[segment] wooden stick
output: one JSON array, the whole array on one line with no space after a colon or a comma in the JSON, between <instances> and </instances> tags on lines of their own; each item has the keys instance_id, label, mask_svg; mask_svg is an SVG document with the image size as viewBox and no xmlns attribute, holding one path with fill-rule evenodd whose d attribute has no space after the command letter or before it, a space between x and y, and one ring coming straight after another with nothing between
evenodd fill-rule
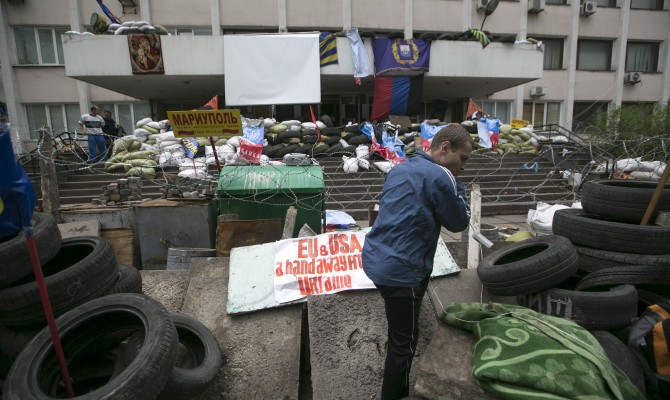
<instances>
[{"instance_id":1,"label":"wooden stick","mask_svg":"<svg viewBox=\"0 0 670 400\"><path fill-rule=\"evenodd\" d=\"M655 191L650 201L640 225L647 225L657 206L661 196L662 192L664 189L670 175L670 158L667 159L664 171L659 181Z\"/></svg>"},{"instance_id":2,"label":"wooden stick","mask_svg":"<svg viewBox=\"0 0 670 400\"><path fill-rule=\"evenodd\" d=\"M293 237L293 233L295 226L297 214L297 209L291 205L287 210L283 233L282 236L282 240L291 238Z\"/></svg>"},{"instance_id":3,"label":"wooden stick","mask_svg":"<svg viewBox=\"0 0 670 400\"><path fill-rule=\"evenodd\" d=\"M479 232L481 219L481 199L480 184L472 184L470 195L470 202L471 216L468 234L468 249L467 268L477 268L480 260L480 245L473 237L475 233Z\"/></svg>"}]
</instances>

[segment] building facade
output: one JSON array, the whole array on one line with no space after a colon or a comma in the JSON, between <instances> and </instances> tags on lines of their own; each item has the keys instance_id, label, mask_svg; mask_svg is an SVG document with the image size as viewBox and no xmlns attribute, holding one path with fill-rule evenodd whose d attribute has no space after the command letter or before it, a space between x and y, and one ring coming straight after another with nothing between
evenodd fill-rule
<instances>
[{"instance_id":1,"label":"building facade","mask_svg":"<svg viewBox=\"0 0 670 400\"><path fill-rule=\"evenodd\" d=\"M433 40L431 47L430 69L424 81L424 111L415 119L438 118L448 121L461 121L468 97L505 122L517 117L530 120L535 125L555 123L568 127L589 119L595 112L626 104L667 102L670 95L670 23L669 0L537 0L501 1L495 12L484 19L483 7L487 0L244 0L106 0L107 7L123 21L142 20L165 26L173 35L162 38L166 69L165 77L135 77L129 71L126 39L111 35L71 36L66 31L87 31L93 12L103 15L96 0L0 0L0 100L9 112L14 134L25 151L36 141L36 129L47 124L57 132L78 129L77 119L93 104L110 110L126 131L132 130L133 122L145 116L164 118L165 111L195 108L216 94L223 94L223 35L234 34L319 31L340 32L354 28L380 36L400 31L406 39L428 33L457 35L473 26L492 33L495 41L483 50L477 41ZM322 68L320 113L331 115L336 122L369 119L373 94L373 77L363 79L362 85L354 84L351 54L346 37L338 37L339 65ZM242 112L260 116L274 115L279 119L307 116L306 105L269 105L265 107L242 108ZM512 36L523 44L497 43L495 38ZM524 43L528 38L543 42L541 46ZM370 51L370 39L364 39Z\"/></svg>"}]
</instances>

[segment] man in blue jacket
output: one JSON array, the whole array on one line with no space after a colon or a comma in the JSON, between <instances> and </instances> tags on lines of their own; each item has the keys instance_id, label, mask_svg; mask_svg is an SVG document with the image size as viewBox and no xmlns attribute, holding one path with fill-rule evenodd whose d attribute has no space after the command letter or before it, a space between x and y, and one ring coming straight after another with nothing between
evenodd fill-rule
<instances>
[{"instance_id":1,"label":"man in blue jacket","mask_svg":"<svg viewBox=\"0 0 670 400\"><path fill-rule=\"evenodd\" d=\"M422 301L433 267L433 261L442 225L452 232L464 231L468 226L471 215L463 183L455 179L463 169L474 147L474 142L465 129L458 124L450 124L436 134L427 152L418 151L415 156L393 168L387 178L381 195L378 216L371 231L366 235L362 256L364 271L377 287L384 300L388 327L388 340L381 400L395 400L407 396L409 391L409 374L418 339L418 320Z\"/></svg>"}]
</instances>

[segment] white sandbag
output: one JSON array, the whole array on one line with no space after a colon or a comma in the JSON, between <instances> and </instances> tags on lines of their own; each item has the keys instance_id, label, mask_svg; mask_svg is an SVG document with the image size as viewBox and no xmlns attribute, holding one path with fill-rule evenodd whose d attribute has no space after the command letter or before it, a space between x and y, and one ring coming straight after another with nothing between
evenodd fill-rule
<instances>
[{"instance_id":1,"label":"white sandbag","mask_svg":"<svg viewBox=\"0 0 670 400\"><path fill-rule=\"evenodd\" d=\"M235 148L239 148L240 146L240 137L238 136L236 136L231 138L225 143Z\"/></svg>"},{"instance_id":2,"label":"white sandbag","mask_svg":"<svg viewBox=\"0 0 670 400\"><path fill-rule=\"evenodd\" d=\"M303 122L301 125L302 129L316 129L317 125L315 123L311 122Z\"/></svg>"},{"instance_id":3,"label":"white sandbag","mask_svg":"<svg viewBox=\"0 0 670 400\"><path fill-rule=\"evenodd\" d=\"M187 178L202 179L207 179L209 176L206 171L201 170L197 169L196 170L192 169L188 169L186 170L180 171L178 174L179 177Z\"/></svg>"},{"instance_id":4,"label":"white sandbag","mask_svg":"<svg viewBox=\"0 0 670 400\"><path fill-rule=\"evenodd\" d=\"M368 159L369 155L369 147L366 145L360 145L356 148L355 152L356 154L356 158L359 158Z\"/></svg>"},{"instance_id":5,"label":"white sandbag","mask_svg":"<svg viewBox=\"0 0 670 400\"><path fill-rule=\"evenodd\" d=\"M212 156L206 158L206 163L209 165L216 165L216 163L217 159L212 155ZM218 162L221 163L221 161Z\"/></svg>"},{"instance_id":6,"label":"white sandbag","mask_svg":"<svg viewBox=\"0 0 670 400\"><path fill-rule=\"evenodd\" d=\"M531 125L525 127L519 128L519 132L520 131L524 133L528 133L526 134L532 135L533 133L533 126Z\"/></svg>"},{"instance_id":7,"label":"white sandbag","mask_svg":"<svg viewBox=\"0 0 670 400\"><path fill-rule=\"evenodd\" d=\"M317 120L316 122L316 126L320 129L325 129L327 127L326 124L321 121Z\"/></svg>"},{"instance_id":8,"label":"white sandbag","mask_svg":"<svg viewBox=\"0 0 670 400\"><path fill-rule=\"evenodd\" d=\"M160 124L160 123L155 121L151 121L145 124L145 125L157 130L161 129Z\"/></svg>"},{"instance_id":9,"label":"white sandbag","mask_svg":"<svg viewBox=\"0 0 670 400\"><path fill-rule=\"evenodd\" d=\"M360 169L367 170L370 168L370 163L367 159L359 158L358 161L358 166Z\"/></svg>"},{"instance_id":10,"label":"white sandbag","mask_svg":"<svg viewBox=\"0 0 670 400\"><path fill-rule=\"evenodd\" d=\"M174 144L166 146L162 146L162 142L160 147L161 151L165 151L174 152L182 148L181 145L182 144Z\"/></svg>"},{"instance_id":11,"label":"white sandbag","mask_svg":"<svg viewBox=\"0 0 670 400\"><path fill-rule=\"evenodd\" d=\"M344 156L343 157L343 163L342 167L344 172L347 173L357 173L358 171L358 160L355 158L351 158Z\"/></svg>"},{"instance_id":12,"label":"white sandbag","mask_svg":"<svg viewBox=\"0 0 670 400\"><path fill-rule=\"evenodd\" d=\"M142 143L139 150L142 151L150 150L158 153L159 151L159 149L155 146L146 143Z\"/></svg>"},{"instance_id":13,"label":"white sandbag","mask_svg":"<svg viewBox=\"0 0 670 400\"><path fill-rule=\"evenodd\" d=\"M568 143L569 141L570 140L566 137L562 135L557 135L559 136L552 137L551 140L554 143Z\"/></svg>"},{"instance_id":14,"label":"white sandbag","mask_svg":"<svg viewBox=\"0 0 670 400\"><path fill-rule=\"evenodd\" d=\"M172 156L172 153L170 152L164 152L160 154L158 160L158 166L166 166L166 164L168 164Z\"/></svg>"},{"instance_id":15,"label":"white sandbag","mask_svg":"<svg viewBox=\"0 0 670 400\"><path fill-rule=\"evenodd\" d=\"M633 171L628 174L628 178L630 179L639 180L659 180L660 176L654 172L646 171Z\"/></svg>"},{"instance_id":16,"label":"white sandbag","mask_svg":"<svg viewBox=\"0 0 670 400\"><path fill-rule=\"evenodd\" d=\"M174 132L170 131L168 132L156 134L151 134L147 137L150 139L161 140L177 140L174 135Z\"/></svg>"},{"instance_id":17,"label":"white sandbag","mask_svg":"<svg viewBox=\"0 0 670 400\"><path fill-rule=\"evenodd\" d=\"M144 125L149 124L147 123L152 122L152 119L150 118L144 118L136 122L136 128L139 128L143 126Z\"/></svg>"},{"instance_id":18,"label":"white sandbag","mask_svg":"<svg viewBox=\"0 0 670 400\"><path fill-rule=\"evenodd\" d=\"M649 172L655 172L661 165L661 161L643 161L639 163L638 171Z\"/></svg>"},{"instance_id":19,"label":"white sandbag","mask_svg":"<svg viewBox=\"0 0 670 400\"><path fill-rule=\"evenodd\" d=\"M654 171L652 171L660 177L663 174L667 164L663 163Z\"/></svg>"},{"instance_id":20,"label":"white sandbag","mask_svg":"<svg viewBox=\"0 0 670 400\"><path fill-rule=\"evenodd\" d=\"M263 124L264 128L268 128L276 124L276 120L273 118L266 118L263 120Z\"/></svg>"},{"instance_id":21,"label":"white sandbag","mask_svg":"<svg viewBox=\"0 0 670 400\"><path fill-rule=\"evenodd\" d=\"M571 208L567 206L559 204L555 205L551 205L543 202L538 202L535 210L529 210L527 218L527 223L528 229L534 236L545 235L549 235L553 234L552 229L552 225L554 214L557 210Z\"/></svg>"},{"instance_id":22,"label":"white sandbag","mask_svg":"<svg viewBox=\"0 0 670 400\"><path fill-rule=\"evenodd\" d=\"M200 160L196 161L197 160L186 160L179 164L179 170L182 171L188 169L196 169L207 170L207 164L204 162Z\"/></svg>"},{"instance_id":23,"label":"white sandbag","mask_svg":"<svg viewBox=\"0 0 670 400\"><path fill-rule=\"evenodd\" d=\"M259 164L262 166L268 166L270 162L270 158L266 155L262 154L260 157Z\"/></svg>"},{"instance_id":24,"label":"white sandbag","mask_svg":"<svg viewBox=\"0 0 670 400\"><path fill-rule=\"evenodd\" d=\"M301 132L301 128L302 129L300 125L292 125L288 126L288 131L293 132Z\"/></svg>"},{"instance_id":25,"label":"white sandbag","mask_svg":"<svg viewBox=\"0 0 670 400\"><path fill-rule=\"evenodd\" d=\"M475 126L474 125L473 121L469 120L459 123L461 124L459 125L466 127L466 126L469 127Z\"/></svg>"},{"instance_id":26,"label":"white sandbag","mask_svg":"<svg viewBox=\"0 0 670 400\"><path fill-rule=\"evenodd\" d=\"M344 147L342 148L347 147L350 145L345 141L347 140L341 139L340 139L339 143Z\"/></svg>"},{"instance_id":27,"label":"white sandbag","mask_svg":"<svg viewBox=\"0 0 670 400\"><path fill-rule=\"evenodd\" d=\"M282 121L281 123L282 125L291 126L300 126L301 124L301 122L297 120L288 120L286 121Z\"/></svg>"},{"instance_id":28,"label":"white sandbag","mask_svg":"<svg viewBox=\"0 0 670 400\"><path fill-rule=\"evenodd\" d=\"M282 162L277 160L270 160L269 163L270 166L281 166L286 165Z\"/></svg>"},{"instance_id":29,"label":"white sandbag","mask_svg":"<svg viewBox=\"0 0 670 400\"><path fill-rule=\"evenodd\" d=\"M385 173L388 173L393 168L393 164L391 162L387 161L381 161L377 162L374 162L373 165L381 171Z\"/></svg>"},{"instance_id":30,"label":"white sandbag","mask_svg":"<svg viewBox=\"0 0 670 400\"><path fill-rule=\"evenodd\" d=\"M144 128L138 128L134 130L133 134L139 137L143 137L142 136L146 137L152 134Z\"/></svg>"},{"instance_id":31,"label":"white sandbag","mask_svg":"<svg viewBox=\"0 0 670 400\"><path fill-rule=\"evenodd\" d=\"M161 139L159 146L160 148L164 148L170 146L177 145L181 145L181 143L182 143L180 139L163 139L162 141Z\"/></svg>"},{"instance_id":32,"label":"white sandbag","mask_svg":"<svg viewBox=\"0 0 670 400\"><path fill-rule=\"evenodd\" d=\"M616 170L621 171L637 171L641 162L641 158L637 157L639 158L631 158L623 159L616 161Z\"/></svg>"}]
</instances>

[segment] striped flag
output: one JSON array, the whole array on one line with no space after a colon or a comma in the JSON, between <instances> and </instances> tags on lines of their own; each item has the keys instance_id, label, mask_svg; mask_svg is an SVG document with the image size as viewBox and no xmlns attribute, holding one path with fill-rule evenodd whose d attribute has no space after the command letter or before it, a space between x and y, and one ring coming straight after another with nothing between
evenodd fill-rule
<instances>
[{"instance_id":1,"label":"striped flag","mask_svg":"<svg viewBox=\"0 0 670 400\"><path fill-rule=\"evenodd\" d=\"M423 75L413 77L378 77L374 78L374 98L373 102L371 120L383 119L390 115L415 115L420 113L422 101L423 79Z\"/></svg>"},{"instance_id":2,"label":"striped flag","mask_svg":"<svg viewBox=\"0 0 670 400\"><path fill-rule=\"evenodd\" d=\"M110 19L113 23L122 24L122 21L118 18L103 4L102 0L97 0L97 1L105 15Z\"/></svg>"},{"instance_id":3,"label":"striped flag","mask_svg":"<svg viewBox=\"0 0 670 400\"><path fill-rule=\"evenodd\" d=\"M483 48L487 47L490 43L490 40L484 32L480 30L474 28L470 28L470 33L479 41Z\"/></svg>"},{"instance_id":4,"label":"striped flag","mask_svg":"<svg viewBox=\"0 0 670 400\"><path fill-rule=\"evenodd\" d=\"M333 64L338 64L337 43L335 35L328 32L321 32L319 36L320 44L320 65L321 67Z\"/></svg>"}]
</instances>

